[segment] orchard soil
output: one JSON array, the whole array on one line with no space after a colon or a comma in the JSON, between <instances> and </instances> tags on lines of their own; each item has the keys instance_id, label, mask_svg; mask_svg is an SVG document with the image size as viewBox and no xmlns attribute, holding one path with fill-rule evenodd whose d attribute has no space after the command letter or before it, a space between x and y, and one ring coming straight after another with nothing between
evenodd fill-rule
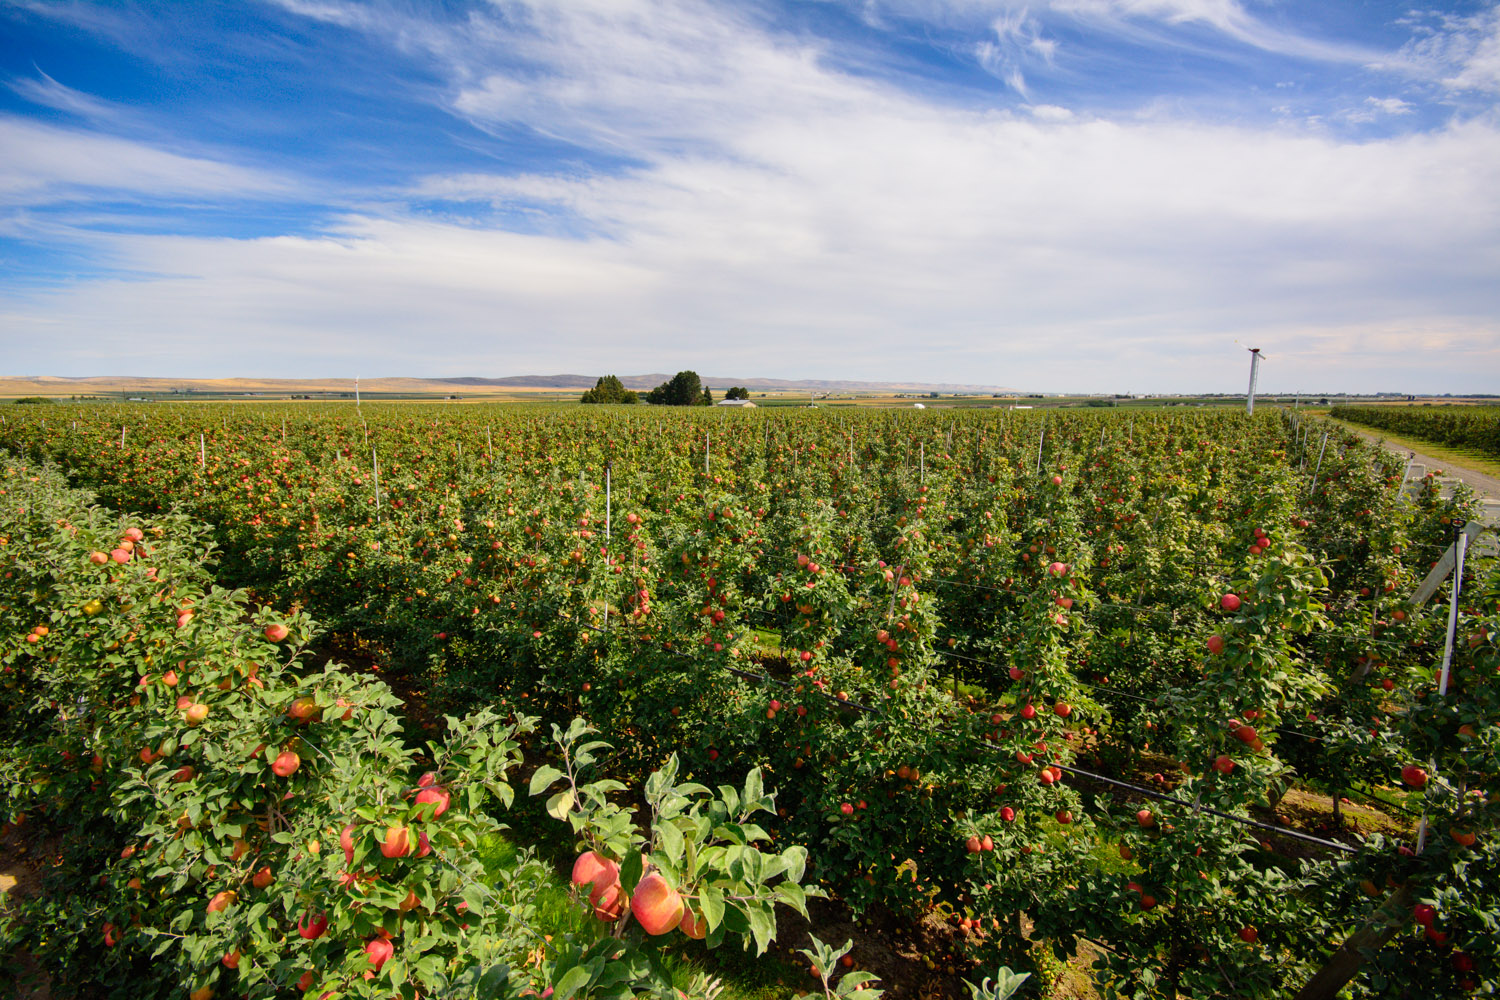
<instances>
[{"instance_id":1,"label":"orchard soil","mask_svg":"<svg viewBox=\"0 0 1500 1000\"><path fill-rule=\"evenodd\" d=\"M22 830L12 828L0 836L0 909L4 908L9 897L13 894L18 898L35 896L42 889L39 861L47 856L48 850L28 843L29 839ZM51 1000L50 983L47 976L38 970L31 955L23 953L16 955L0 955L0 995L13 996L18 1000Z\"/></svg>"}]
</instances>

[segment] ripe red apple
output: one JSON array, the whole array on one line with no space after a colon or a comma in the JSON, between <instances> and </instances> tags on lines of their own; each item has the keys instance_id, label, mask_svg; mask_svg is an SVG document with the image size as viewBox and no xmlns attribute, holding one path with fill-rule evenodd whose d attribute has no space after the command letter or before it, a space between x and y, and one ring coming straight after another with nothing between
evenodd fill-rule
<instances>
[{"instance_id":1,"label":"ripe red apple","mask_svg":"<svg viewBox=\"0 0 1500 1000\"><path fill-rule=\"evenodd\" d=\"M1257 942L1258 938L1258 930L1253 926L1247 926L1242 928L1238 932L1239 938L1244 942L1253 944Z\"/></svg>"},{"instance_id":2,"label":"ripe red apple","mask_svg":"<svg viewBox=\"0 0 1500 1000\"><path fill-rule=\"evenodd\" d=\"M677 928L690 938L700 940L706 936L707 930L706 920L700 917L695 916L691 909L685 906L682 917Z\"/></svg>"},{"instance_id":3,"label":"ripe red apple","mask_svg":"<svg viewBox=\"0 0 1500 1000\"><path fill-rule=\"evenodd\" d=\"M1426 904L1416 904L1413 908L1413 919L1420 925L1430 928L1435 920L1436 912L1433 906Z\"/></svg>"},{"instance_id":4,"label":"ripe red apple","mask_svg":"<svg viewBox=\"0 0 1500 1000\"><path fill-rule=\"evenodd\" d=\"M237 893L231 890L217 892L211 899L207 908L208 912L222 912L237 899Z\"/></svg>"},{"instance_id":5,"label":"ripe red apple","mask_svg":"<svg viewBox=\"0 0 1500 1000\"><path fill-rule=\"evenodd\" d=\"M90 562L96 565L102 565L110 561L110 555L101 551L95 551L90 554L89 558Z\"/></svg>"},{"instance_id":6,"label":"ripe red apple","mask_svg":"<svg viewBox=\"0 0 1500 1000\"><path fill-rule=\"evenodd\" d=\"M386 938L378 936L367 942L364 950L369 962L377 973L382 967L391 957L394 951L392 943Z\"/></svg>"},{"instance_id":7,"label":"ripe red apple","mask_svg":"<svg viewBox=\"0 0 1500 1000\"><path fill-rule=\"evenodd\" d=\"M1021 716L1027 720L1034 718L1036 714L1036 710L1032 704L1028 703L1020 711Z\"/></svg>"},{"instance_id":8,"label":"ripe red apple","mask_svg":"<svg viewBox=\"0 0 1500 1000\"><path fill-rule=\"evenodd\" d=\"M289 628L283 624L277 623L266 627L264 631L265 638L273 642L280 642L286 639L289 634Z\"/></svg>"},{"instance_id":9,"label":"ripe red apple","mask_svg":"<svg viewBox=\"0 0 1500 1000\"><path fill-rule=\"evenodd\" d=\"M448 810L450 799L450 793L445 789L439 786L422 789L416 796L416 804L420 806L429 803L434 803L434 808L432 814L434 820Z\"/></svg>"},{"instance_id":10,"label":"ripe red apple","mask_svg":"<svg viewBox=\"0 0 1500 1000\"><path fill-rule=\"evenodd\" d=\"M197 725L205 721L209 714L209 705L195 702L189 705L185 712L185 716L186 720L189 725Z\"/></svg>"},{"instance_id":11,"label":"ripe red apple","mask_svg":"<svg viewBox=\"0 0 1500 1000\"><path fill-rule=\"evenodd\" d=\"M1221 598L1220 603L1223 610L1231 612L1239 610L1241 606L1241 599L1236 595L1232 593L1226 593Z\"/></svg>"},{"instance_id":12,"label":"ripe red apple","mask_svg":"<svg viewBox=\"0 0 1500 1000\"><path fill-rule=\"evenodd\" d=\"M606 885L618 882L619 874L618 863L590 850L580 855L576 861L572 871L571 880L577 886L587 885L596 886L602 883Z\"/></svg>"},{"instance_id":13,"label":"ripe red apple","mask_svg":"<svg viewBox=\"0 0 1500 1000\"><path fill-rule=\"evenodd\" d=\"M637 920L649 935L665 934L680 924L684 911L684 903L677 891L671 887L660 873L654 871L641 879L631 900L631 910Z\"/></svg>"},{"instance_id":14,"label":"ripe red apple","mask_svg":"<svg viewBox=\"0 0 1500 1000\"><path fill-rule=\"evenodd\" d=\"M1054 707L1054 711L1057 716L1064 718L1068 717L1071 712L1071 706L1065 702L1058 702Z\"/></svg>"},{"instance_id":15,"label":"ripe red apple","mask_svg":"<svg viewBox=\"0 0 1500 1000\"><path fill-rule=\"evenodd\" d=\"M1214 655L1218 655L1222 653L1225 644L1223 638L1217 634L1209 637L1207 641L1207 647L1210 653Z\"/></svg>"},{"instance_id":16,"label":"ripe red apple","mask_svg":"<svg viewBox=\"0 0 1500 1000\"><path fill-rule=\"evenodd\" d=\"M1007 822L1012 822L1015 817L1015 811L1012 807L1006 806L1000 810L999 815L1002 821Z\"/></svg>"},{"instance_id":17,"label":"ripe red apple","mask_svg":"<svg viewBox=\"0 0 1500 1000\"><path fill-rule=\"evenodd\" d=\"M981 839L975 835L970 835L965 842L965 846L968 853L974 854L981 853L983 849Z\"/></svg>"},{"instance_id":18,"label":"ripe red apple","mask_svg":"<svg viewBox=\"0 0 1500 1000\"><path fill-rule=\"evenodd\" d=\"M304 723L315 720L321 713L315 698L308 696L304 696L293 700L288 709L288 715L300 723Z\"/></svg>"},{"instance_id":19,"label":"ripe red apple","mask_svg":"<svg viewBox=\"0 0 1500 1000\"><path fill-rule=\"evenodd\" d=\"M840 811L843 815L848 816L853 814L854 808L851 803L845 802L840 805Z\"/></svg>"},{"instance_id":20,"label":"ripe red apple","mask_svg":"<svg viewBox=\"0 0 1500 1000\"><path fill-rule=\"evenodd\" d=\"M1402 768L1401 775L1403 781L1413 789L1422 789L1428 781L1428 775L1426 771L1417 765L1408 765Z\"/></svg>"},{"instance_id":21,"label":"ripe red apple","mask_svg":"<svg viewBox=\"0 0 1500 1000\"><path fill-rule=\"evenodd\" d=\"M1018 667L1012 666L1009 670L1009 674L1012 680L1020 681L1024 676L1024 671Z\"/></svg>"},{"instance_id":22,"label":"ripe red apple","mask_svg":"<svg viewBox=\"0 0 1500 1000\"><path fill-rule=\"evenodd\" d=\"M630 900L617 881L606 884L597 884L590 894L590 903L596 918L605 922L615 922L630 908Z\"/></svg>"},{"instance_id":23,"label":"ripe red apple","mask_svg":"<svg viewBox=\"0 0 1500 1000\"><path fill-rule=\"evenodd\" d=\"M1214 768L1221 773L1226 775L1232 772L1235 765L1234 761L1226 755L1219 755L1214 762Z\"/></svg>"},{"instance_id":24,"label":"ripe red apple","mask_svg":"<svg viewBox=\"0 0 1500 1000\"><path fill-rule=\"evenodd\" d=\"M271 884L274 879L273 873L270 867L266 866L258 870L252 877L252 884L257 888L264 888Z\"/></svg>"},{"instance_id":25,"label":"ripe red apple","mask_svg":"<svg viewBox=\"0 0 1500 1000\"><path fill-rule=\"evenodd\" d=\"M1048 572L1054 576L1063 576L1067 571L1068 567L1064 563L1053 561L1047 568Z\"/></svg>"},{"instance_id":26,"label":"ripe red apple","mask_svg":"<svg viewBox=\"0 0 1500 1000\"><path fill-rule=\"evenodd\" d=\"M353 832L355 828L354 824L348 824L341 830L340 837L340 844L345 855L346 865L352 864L354 852Z\"/></svg>"},{"instance_id":27,"label":"ripe red apple","mask_svg":"<svg viewBox=\"0 0 1500 1000\"><path fill-rule=\"evenodd\" d=\"M1139 826L1143 828L1152 828L1157 824L1154 816L1150 810L1143 808L1137 812L1136 817Z\"/></svg>"},{"instance_id":28,"label":"ripe red apple","mask_svg":"<svg viewBox=\"0 0 1500 1000\"><path fill-rule=\"evenodd\" d=\"M410 831L405 825L399 824L388 825L385 838L381 845L381 854L387 858L396 858L405 856L410 850Z\"/></svg>"},{"instance_id":29,"label":"ripe red apple","mask_svg":"<svg viewBox=\"0 0 1500 1000\"><path fill-rule=\"evenodd\" d=\"M300 766L300 756L293 751L287 750L277 755L272 765L272 770L277 776L285 778L291 776Z\"/></svg>"}]
</instances>

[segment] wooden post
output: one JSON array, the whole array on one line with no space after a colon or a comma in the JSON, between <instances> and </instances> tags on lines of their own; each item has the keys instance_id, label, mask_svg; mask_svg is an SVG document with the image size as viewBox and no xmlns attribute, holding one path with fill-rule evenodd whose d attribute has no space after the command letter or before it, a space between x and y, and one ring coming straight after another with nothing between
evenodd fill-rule
<instances>
[{"instance_id":1,"label":"wooden post","mask_svg":"<svg viewBox=\"0 0 1500 1000\"><path fill-rule=\"evenodd\" d=\"M1382 947L1403 928L1411 914L1413 893L1409 885L1404 885L1384 901L1372 916L1370 922L1352 935L1332 954L1324 965L1295 996L1293 1000L1333 1000L1347 983L1352 980L1366 960L1366 952L1372 953Z\"/></svg>"}]
</instances>

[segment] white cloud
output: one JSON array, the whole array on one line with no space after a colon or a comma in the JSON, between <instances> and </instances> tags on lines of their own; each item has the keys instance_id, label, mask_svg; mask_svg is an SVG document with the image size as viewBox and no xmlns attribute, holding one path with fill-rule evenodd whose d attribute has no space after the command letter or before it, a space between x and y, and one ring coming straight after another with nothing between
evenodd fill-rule
<instances>
[{"instance_id":1,"label":"white cloud","mask_svg":"<svg viewBox=\"0 0 1500 1000\"><path fill-rule=\"evenodd\" d=\"M1468 17L1442 15L1437 27L1431 29L1408 48L1414 59L1431 67L1445 85L1455 90L1468 90L1492 94L1500 93L1500 3Z\"/></svg>"},{"instance_id":2,"label":"white cloud","mask_svg":"<svg viewBox=\"0 0 1500 1000\"><path fill-rule=\"evenodd\" d=\"M819 45L770 33L738 8L621 0L548 6L507 1L461 26L373 19L370 27L432 52L451 81L448 108L483 127L520 124L630 158L632 168L610 173L454 174L425 177L402 196L481 202L504 211L544 208L578 221L579 239L433 221L400 202L346 216L326 237L245 240L79 235L153 280L98 281L12 299L0 321L22 347L59 328L96 331L75 350L115 357L146 349L156 361L192 355L212 330L231 371L269 373L256 359L310 356L408 374L674 370L694 366L732 374L925 379L1084 389L1210 388L1223 358L1225 391L1238 389L1243 365L1233 338L1254 338L1273 355L1267 389L1365 387L1376 372L1435 379L1420 366L1453 370L1464 388L1500 379L1494 274L1500 272L1500 131L1487 120L1359 144L1307 132L1225 126L1158 115L1113 122L1042 104L1014 114L940 105L879 80L831 70ZM1228 17L1237 7L1154 4L1155 16ZM1370 110L1399 115L1403 108L1372 98ZM1433 351L1412 360L1412 342Z\"/></svg>"},{"instance_id":3,"label":"white cloud","mask_svg":"<svg viewBox=\"0 0 1500 1000\"><path fill-rule=\"evenodd\" d=\"M167 198L262 195L287 192L289 183L268 173L202 157L182 155L135 142L96 133L64 129L14 117L0 116L0 145L7 153L0 161L0 200L7 204L36 204L73 196L83 190L129 192L149 197Z\"/></svg>"}]
</instances>

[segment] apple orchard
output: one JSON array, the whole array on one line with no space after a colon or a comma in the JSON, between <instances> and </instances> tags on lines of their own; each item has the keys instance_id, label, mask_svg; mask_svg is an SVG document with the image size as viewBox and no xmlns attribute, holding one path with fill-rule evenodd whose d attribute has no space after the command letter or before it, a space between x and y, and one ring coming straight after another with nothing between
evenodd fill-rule
<instances>
[{"instance_id":1,"label":"apple orchard","mask_svg":"<svg viewBox=\"0 0 1500 1000\"><path fill-rule=\"evenodd\" d=\"M947 920L970 980L1032 973L1015 995L1046 996L1059 966L1086 952L1094 990L1105 997L1443 997L1500 990L1500 648L1500 574L1477 549L1422 602L1411 599L1477 506L1335 427L1289 412L690 411L651 408L260 404L25 407L0 424L0 727L7 836L51 857L41 889L0 910L0 949L45 971L57 996L130 985L130 996L706 997L716 948L765 953L816 896L841 913ZM881 995L854 957L813 939L798 988L833 997Z\"/></svg>"}]
</instances>

